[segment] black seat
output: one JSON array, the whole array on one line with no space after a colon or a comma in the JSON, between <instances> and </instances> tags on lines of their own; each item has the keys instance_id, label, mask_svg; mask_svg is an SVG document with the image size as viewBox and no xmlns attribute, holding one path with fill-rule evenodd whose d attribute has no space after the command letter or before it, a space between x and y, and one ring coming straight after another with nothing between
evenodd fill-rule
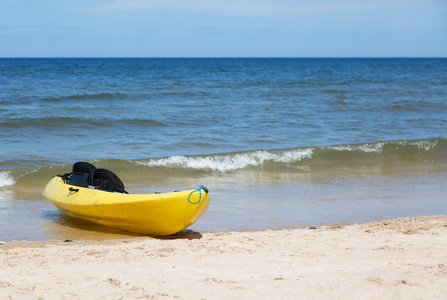
<instances>
[{"instance_id":1,"label":"black seat","mask_svg":"<svg viewBox=\"0 0 447 300\"><path fill-rule=\"evenodd\" d=\"M97 168L93 165L89 163L85 162L76 162L73 166L72 171L72 175L79 175L85 177L89 185L93 185L93 174L96 169Z\"/></svg>"},{"instance_id":2,"label":"black seat","mask_svg":"<svg viewBox=\"0 0 447 300\"><path fill-rule=\"evenodd\" d=\"M127 193L125 190L123 182L120 179L117 175L109 170L100 168L97 169L93 171L93 184L96 188L108 191L123 193Z\"/></svg>"},{"instance_id":3,"label":"black seat","mask_svg":"<svg viewBox=\"0 0 447 300\"><path fill-rule=\"evenodd\" d=\"M78 186L87 187L89 186L89 184L86 177L85 177L81 175L71 175L69 178L68 182L69 184Z\"/></svg>"}]
</instances>

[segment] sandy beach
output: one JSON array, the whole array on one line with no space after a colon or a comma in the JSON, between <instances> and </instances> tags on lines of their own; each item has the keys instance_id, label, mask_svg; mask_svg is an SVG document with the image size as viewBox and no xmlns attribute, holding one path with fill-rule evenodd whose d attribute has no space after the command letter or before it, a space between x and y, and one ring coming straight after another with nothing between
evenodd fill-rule
<instances>
[{"instance_id":1,"label":"sandy beach","mask_svg":"<svg viewBox=\"0 0 447 300\"><path fill-rule=\"evenodd\" d=\"M342 227L307 229L273 230L257 232L234 232L212 233L187 232L166 238L135 238L123 240L101 241L78 240L39 242L9 242L0 244L0 299L447 299L447 216L437 216L383 221Z\"/></svg>"}]
</instances>

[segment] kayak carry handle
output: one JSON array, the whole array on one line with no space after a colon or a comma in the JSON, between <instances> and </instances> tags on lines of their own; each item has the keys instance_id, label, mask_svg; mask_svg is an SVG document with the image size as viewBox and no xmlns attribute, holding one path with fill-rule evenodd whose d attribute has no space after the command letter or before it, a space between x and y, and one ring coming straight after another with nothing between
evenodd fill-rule
<instances>
[{"instance_id":1,"label":"kayak carry handle","mask_svg":"<svg viewBox=\"0 0 447 300\"><path fill-rule=\"evenodd\" d=\"M69 190L71 192L79 192L79 189L75 189L72 187L70 187Z\"/></svg>"},{"instance_id":2,"label":"kayak carry handle","mask_svg":"<svg viewBox=\"0 0 447 300\"><path fill-rule=\"evenodd\" d=\"M201 193L202 189L206 192L207 195L209 193L208 189L202 185L199 188L191 192L188 196L188 202L192 204L197 204L201 201L202 191ZM199 200L196 202L191 202L190 200L190 196L194 193L196 192L199 192Z\"/></svg>"}]
</instances>

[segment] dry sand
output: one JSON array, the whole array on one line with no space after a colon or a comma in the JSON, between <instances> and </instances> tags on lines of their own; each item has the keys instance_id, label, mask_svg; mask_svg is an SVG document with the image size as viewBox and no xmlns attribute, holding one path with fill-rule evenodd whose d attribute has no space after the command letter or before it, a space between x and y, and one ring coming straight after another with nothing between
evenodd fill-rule
<instances>
[{"instance_id":1,"label":"dry sand","mask_svg":"<svg viewBox=\"0 0 447 300\"><path fill-rule=\"evenodd\" d=\"M390 220L338 228L301 229L254 232L202 233L189 232L165 239L143 238L97 242L91 241L11 242L0 244L0 299L340 299L447 299L447 216Z\"/></svg>"}]
</instances>

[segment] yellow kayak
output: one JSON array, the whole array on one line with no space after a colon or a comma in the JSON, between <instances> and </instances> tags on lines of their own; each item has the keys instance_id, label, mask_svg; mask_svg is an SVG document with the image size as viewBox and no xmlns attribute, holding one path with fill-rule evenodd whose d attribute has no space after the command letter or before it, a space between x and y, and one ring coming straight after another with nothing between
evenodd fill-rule
<instances>
[{"instance_id":1,"label":"yellow kayak","mask_svg":"<svg viewBox=\"0 0 447 300\"><path fill-rule=\"evenodd\" d=\"M44 197L54 204L60 212L74 217L107 226L133 232L151 235L170 235L180 231L195 223L205 212L209 205L209 198L207 189L202 186L196 190L156 194L131 194L107 191L89 186L85 187L70 183L65 177L59 175L52 178L45 187L43 193Z\"/></svg>"}]
</instances>

